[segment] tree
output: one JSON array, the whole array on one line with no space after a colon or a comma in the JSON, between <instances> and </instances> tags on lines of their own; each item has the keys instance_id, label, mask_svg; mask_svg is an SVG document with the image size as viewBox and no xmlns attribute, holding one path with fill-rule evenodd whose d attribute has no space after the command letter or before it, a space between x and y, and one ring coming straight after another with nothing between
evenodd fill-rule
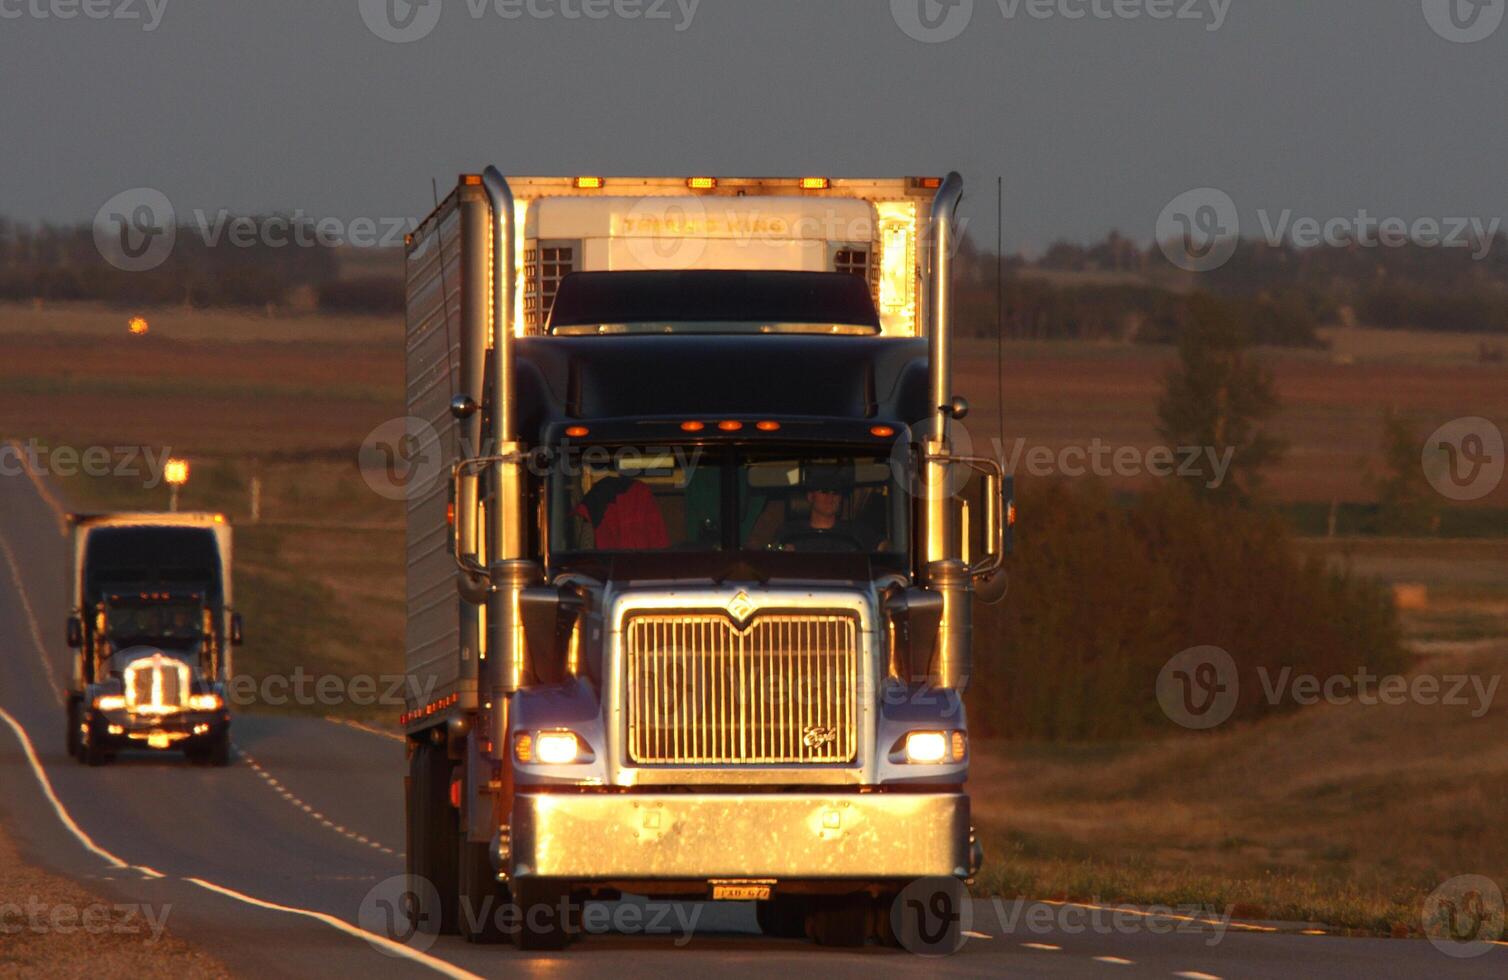
<instances>
[{"instance_id":1,"label":"tree","mask_svg":"<svg viewBox=\"0 0 1508 980\"><path fill-rule=\"evenodd\" d=\"M1164 392L1158 404L1159 431L1172 447L1199 447L1198 461L1179 470L1195 491L1218 500L1250 504L1261 480L1261 469L1280 457L1285 444L1265 430L1261 424L1279 408L1271 376L1249 353L1249 333L1234 306L1216 297L1200 294L1190 298L1186 322L1178 337L1179 363L1166 377Z\"/></svg>"},{"instance_id":2,"label":"tree","mask_svg":"<svg viewBox=\"0 0 1508 980\"><path fill-rule=\"evenodd\" d=\"M1401 535L1415 535L1429 533L1438 527L1440 516L1439 498L1429 483L1421 462L1421 441L1411 425L1390 407L1383 415L1383 473L1375 482L1378 494L1379 514L1379 530L1385 533Z\"/></svg>"}]
</instances>

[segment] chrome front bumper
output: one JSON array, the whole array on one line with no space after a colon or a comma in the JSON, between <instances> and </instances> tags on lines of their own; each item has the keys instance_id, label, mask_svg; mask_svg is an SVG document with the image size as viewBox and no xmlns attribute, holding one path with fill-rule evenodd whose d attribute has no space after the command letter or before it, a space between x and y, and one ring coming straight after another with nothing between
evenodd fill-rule
<instances>
[{"instance_id":1,"label":"chrome front bumper","mask_svg":"<svg viewBox=\"0 0 1508 980\"><path fill-rule=\"evenodd\" d=\"M577 880L768 878L789 880L911 878L934 876L966 877L970 872L969 800L963 793L814 794L525 793L515 797L510 845L512 875L567 878Z\"/></svg>"}]
</instances>

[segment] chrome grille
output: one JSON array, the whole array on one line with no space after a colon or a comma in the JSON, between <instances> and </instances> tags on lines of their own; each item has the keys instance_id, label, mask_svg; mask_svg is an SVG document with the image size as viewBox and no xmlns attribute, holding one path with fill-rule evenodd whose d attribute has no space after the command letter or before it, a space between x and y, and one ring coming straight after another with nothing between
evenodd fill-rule
<instances>
[{"instance_id":1,"label":"chrome grille","mask_svg":"<svg viewBox=\"0 0 1508 980\"><path fill-rule=\"evenodd\" d=\"M158 655L135 662L126 667L123 673L127 709L139 713L163 713L181 710L186 707L191 685L190 670L184 663Z\"/></svg>"},{"instance_id":2,"label":"chrome grille","mask_svg":"<svg viewBox=\"0 0 1508 980\"><path fill-rule=\"evenodd\" d=\"M857 725L858 622L849 614L760 614L743 630L721 613L632 614L624 625L629 755L633 762L647 764L808 764L848 762L855 757Z\"/></svg>"}]
</instances>

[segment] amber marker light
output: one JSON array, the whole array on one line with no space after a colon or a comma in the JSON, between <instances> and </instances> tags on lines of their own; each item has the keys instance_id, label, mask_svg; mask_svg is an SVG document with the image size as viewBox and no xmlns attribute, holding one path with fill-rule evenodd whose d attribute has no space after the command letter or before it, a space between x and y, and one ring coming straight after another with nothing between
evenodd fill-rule
<instances>
[{"instance_id":1,"label":"amber marker light","mask_svg":"<svg viewBox=\"0 0 1508 980\"><path fill-rule=\"evenodd\" d=\"M742 421L732 420L725 420L718 423L718 428L723 431L732 432L738 431L742 429L743 425Z\"/></svg>"},{"instance_id":2,"label":"amber marker light","mask_svg":"<svg viewBox=\"0 0 1508 980\"><path fill-rule=\"evenodd\" d=\"M578 189L601 189L605 184L604 178L597 176L578 176L574 178L574 186Z\"/></svg>"},{"instance_id":3,"label":"amber marker light","mask_svg":"<svg viewBox=\"0 0 1508 980\"><path fill-rule=\"evenodd\" d=\"M139 336L149 333L149 323L144 317L136 316L130 319L128 323L128 330L130 334Z\"/></svg>"},{"instance_id":4,"label":"amber marker light","mask_svg":"<svg viewBox=\"0 0 1508 980\"><path fill-rule=\"evenodd\" d=\"M766 420L757 422L756 427L759 431L768 432L772 432L779 431L781 427L779 422Z\"/></svg>"},{"instance_id":5,"label":"amber marker light","mask_svg":"<svg viewBox=\"0 0 1508 980\"><path fill-rule=\"evenodd\" d=\"M705 427L705 423L698 421L685 421L679 424L681 430L687 432L701 432Z\"/></svg>"},{"instance_id":6,"label":"amber marker light","mask_svg":"<svg viewBox=\"0 0 1508 980\"><path fill-rule=\"evenodd\" d=\"M881 425L877 425L870 428L870 435L880 438L888 438L895 435L895 431L892 427Z\"/></svg>"},{"instance_id":7,"label":"amber marker light","mask_svg":"<svg viewBox=\"0 0 1508 980\"><path fill-rule=\"evenodd\" d=\"M570 426L565 431L565 436L573 438L579 438L589 435L589 428L584 426Z\"/></svg>"},{"instance_id":8,"label":"amber marker light","mask_svg":"<svg viewBox=\"0 0 1508 980\"><path fill-rule=\"evenodd\" d=\"M717 181L716 177L699 176L688 178L687 183L688 188L695 190L708 190L715 189L717 185Z\"/></svg>"},{"instance_id":9,"label":"amber marker light","mask_svg":"<svg viewBox=\"0 0 1508 980\"><path fill-rule=\"evenodd\" d=\"M830 182L829 178L823 177L802 177L800 183L801 188L807 190L824 190L830 188Z\"/></svg>"}]
</instances>

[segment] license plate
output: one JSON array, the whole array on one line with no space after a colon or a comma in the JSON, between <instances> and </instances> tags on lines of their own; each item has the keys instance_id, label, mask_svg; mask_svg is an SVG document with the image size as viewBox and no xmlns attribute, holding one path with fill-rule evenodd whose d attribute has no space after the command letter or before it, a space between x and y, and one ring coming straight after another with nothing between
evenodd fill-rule
<instances>
[{"instance_id":1,"label":"license plate","mask_svg":"<svg viewBox=\"0 0 1508 980\"><path fill-rule=\"evenodd\" d=\"M767 900L771 897L772 887L770 883L712 883L712 901L732 901Z\"/></svg>"}]
</instances>

